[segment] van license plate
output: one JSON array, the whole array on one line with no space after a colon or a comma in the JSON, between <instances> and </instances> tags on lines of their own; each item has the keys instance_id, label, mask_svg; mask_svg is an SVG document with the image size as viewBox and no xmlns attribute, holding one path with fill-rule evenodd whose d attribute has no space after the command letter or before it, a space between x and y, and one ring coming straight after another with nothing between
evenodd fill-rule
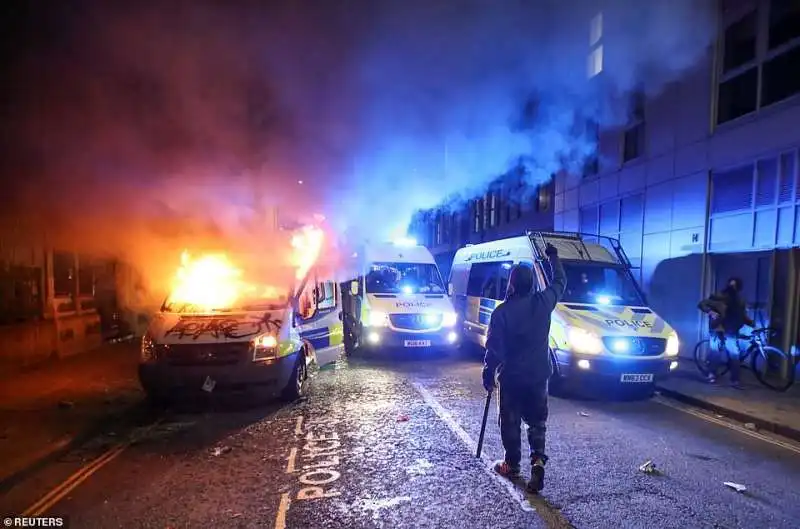
<instances>
[{"instance_id":1,"label":"van license plate","mask_svg":"<svg viewBox=\"0 0 800 529\"><path fill-rule=\"evenodd\" d=\"M404 342L404 346L407 347L428 347L432 344L430 340L405 340Z\"/></svg>"},{"instance_id":2,"label":"van license plate","mask_svg":"<svg viewBox=\"0 0 800 529\"><path fill-rule=\"evenodd\" d=\"M653 374L621 374L621 383L648 383L653 382Z\"/></svg>"}]
</instances>

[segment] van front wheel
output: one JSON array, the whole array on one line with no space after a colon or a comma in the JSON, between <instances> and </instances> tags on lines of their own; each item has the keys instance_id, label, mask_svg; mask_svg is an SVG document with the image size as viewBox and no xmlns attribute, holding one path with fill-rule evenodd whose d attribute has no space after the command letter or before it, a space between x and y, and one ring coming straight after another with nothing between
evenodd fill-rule
<instances>
[{"instance_id":1,"label":"van front wheel","mask_svg":"<svg viewBox=\"0 0 800 529\"><path fill-rule=\"evenodd\" d=\"M301 350L289 381L283 391L283 395L284 399L290 402L300 399L305 395L306 384L308 375L305 350Z\"/></svg>"}]
</instances>

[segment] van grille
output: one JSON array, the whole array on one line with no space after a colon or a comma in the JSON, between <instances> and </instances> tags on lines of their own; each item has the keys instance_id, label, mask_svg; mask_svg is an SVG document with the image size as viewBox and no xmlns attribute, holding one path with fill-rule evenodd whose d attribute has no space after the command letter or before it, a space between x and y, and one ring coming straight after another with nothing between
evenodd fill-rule
<instances>
[{"instance_id":1,"label":"van grille","mask_svg":"<svg viewBox=\"0 0 800 529\"><path fill-rule=\"evenodd\" d=\"M188 344L166 345L161 346L159 358L169 364L179 366L202 365L230 365L235 364L245 357L249 350L249 344L245 343L237 344Z\"/></svg>"},{"instance_id":2,"label":"van grille","mask_svg":"<svg viewBox=\"0 0 800 529\"><path fill-rule=\"evenodd\" d=\"M664 353L666 346L666 339L653 337L612 337L603 337L603 342L606 348L613 353L617 354L639 356L658 356ZM619 346L622 345L622 350Z\"/></svg>"},{"instance_id":3,"label":"van grille","mask_svg":"<svg viewBox=\"0 0 800 529\"><path fill-rule=\"evenodd\" d=\"M389 318L392 326L397 329L418 331L438 329L441 326L442 314L390 314Z\"/></svg>"}]
</instances>

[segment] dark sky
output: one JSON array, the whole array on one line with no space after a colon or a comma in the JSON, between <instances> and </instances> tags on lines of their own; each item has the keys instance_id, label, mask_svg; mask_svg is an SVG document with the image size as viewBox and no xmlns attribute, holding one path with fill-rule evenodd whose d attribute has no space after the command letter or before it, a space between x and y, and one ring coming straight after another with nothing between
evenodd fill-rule
<instances>
[{"instance_id":1,"label":"dark sky","mask_svg":"<svg viewBox=\"0 0 800 529\"><path fill-rule=\"evenodd\" d=\"M612 0L604 14L607 49L603 83L585 83L590 20L597 12L589 0L476 0L215 1L7 1L1 2L4 65L2 137L2 171L6 217L13 213L18 225L57 227L71 242L85 244L100 225L117 234L113 245L105 233L100 241L106 248L131 246L124 233L136 233L136 242L212 226L233 240L257 225L266 204L279 204L287 214L325 213L336 226L364 237L383 238L403 228L415 208L430 207L455 194L466 199L524 157L532 184L546 180L564 158L578 163L595 148L572 127L576 118L591 114L610 125L624 120L627 109L617 101L643 80L653 94L698 62L713 37L712 0ZM532 93L539 102L534 120L520 128L520 113Z\"/></svg>"}]
</instances>

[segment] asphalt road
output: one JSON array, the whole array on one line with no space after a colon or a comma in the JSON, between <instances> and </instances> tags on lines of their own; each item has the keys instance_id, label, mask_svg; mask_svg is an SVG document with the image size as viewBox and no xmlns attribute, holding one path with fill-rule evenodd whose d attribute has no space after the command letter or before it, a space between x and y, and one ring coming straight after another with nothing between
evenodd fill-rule
<instances>
[{"instance_id":1,"label":"asphalt road","mask_svg":"<svg viewBox=\"0 0 800 529\"><path fill-rule=\"evenodd\" d=\"M143 527L151 528L210 527L340 528L403 527L427 528L618 527L677 528L712 527L791 528L800 520L800 453L724 426L728 421L710 416L709 421L655 400L616 402L552 398L546 488L541 498L528 496L489 470L490 461L502 457L495 410L492 406L482 460L474 458L485 394L480 385L480 365L475 359L343 362L314 374L308 399L290 406L272 405L245 408L230 403L166 413L158 417L137 417L138 424L121 425L0 497L0 513L44 512L70 516L70 528ZM653 460L659 472L649 475L638 470L645 460ZM747 486L741 494L722 484L727 481Z\"/></svg>"}]
</instances>

